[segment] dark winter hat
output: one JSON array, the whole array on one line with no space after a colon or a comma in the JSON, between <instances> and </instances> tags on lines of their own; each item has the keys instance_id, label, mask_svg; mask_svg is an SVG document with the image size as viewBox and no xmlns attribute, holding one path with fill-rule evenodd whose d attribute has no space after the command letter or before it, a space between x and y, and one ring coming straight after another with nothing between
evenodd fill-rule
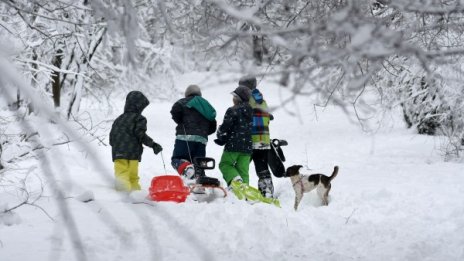
<instances>
[{"instance_id":1,"label":"dark winter hat","mask_svg":"<svg viewBox=\"0 0 464 261\"><path fill-rule=\"evenodd\" d=\"M243 76L239 81L239 85L242 86L248 87L251 90L255 89L257 85L257 81L255 77L251 76Z\"/></svg>"},{"instance_id":2,"label":"dark winter hat","mask_svg":"<svg viewBox=\"0 0 464 261\"><path fill-rule=\"evenodd\" d=\"M243 102L248 102L250 97L250 89L248 87L242 86L238 86L232 93L232 94L239 98Z\"/></svg>"},{"instance_id":3,"label":"dark winter hat","mask_svg":"<svg viewBox=\"0 0 464 261\"><path fill-rule=\"evenodd\" d=\"M195 85L189 85L185 91L185 97L194 96L194 95L201 96L202 96L201 90L199 86Z\"/></svg>"}]
</instances>

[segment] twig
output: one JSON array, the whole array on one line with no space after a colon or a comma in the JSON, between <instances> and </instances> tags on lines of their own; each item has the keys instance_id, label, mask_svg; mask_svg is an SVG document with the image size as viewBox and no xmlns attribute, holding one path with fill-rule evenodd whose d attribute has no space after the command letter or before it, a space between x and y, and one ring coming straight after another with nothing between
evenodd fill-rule
<instances>
[{"instance_id":1,"label":"twig","mask_svg":"<svg viewBox=\"0 0 464 261\"><path fill-rule=\"evenodd\" d=\"M18 58L14 59L19 62L22 62L26 64L35 64L39 66L45 67L47 69L52 70L59 73L68 74L72 74L81 76L85 78L90 79L90 78L86 76L86 75L79 72L76 72L59 68L55 66L47 64L37 61L29 59L25 59Z\"/></svg>"},{"instance_id":2,"label":"twig","mask_svg":"<svg viewBox=\"0 0 464 261\"><path fill-rule=\"evenodd\" d=\"M54 222L57 221L52 217L50 215L45 209L38 205L34 203L28 203L27 205L33 206L41 210L48 218Z\"/></svg>"},{"instance_id":3,"label":"twig","mask_svg":"<svg viewBox=\"0 0 464 261\"><path fill-rule=\"evenodd\" d=\"M27 199L22 202L13 207L6 209L1 212L3 214L10 212L22 206L27 204L27 200L29 199Z\"/></svg>"},{"instance_id":4,"label":"twig","mask_svg":"<svg viewBox=\"0 0 464 261\"><path fill-rule=\"evenodd\" d=\"M345 225L346 223L347 225L349 221L354 214L357 209L356 207L355 210L354 208L352 212L346 219Z\"/></svg>"},{"instance_id":5,"label":"twig","mask_svg":"<svg viewBox=\"0 0 464 261\"><path fill-rule=\"evenodd\" d=\"M29 151L23 153L7 161L7 163L11 163L17 160L18 159L30 154L33 152L39 150L45 149L49 148L42 145L38 145L38 146ZM61 142L53 143L52 146L56 146L63 145L73 142L70 140L69 140Z\"/></svg>"},{"instance_id":6,"label":"twig","mask_svg":"<svg viewBox=\"0 0 464 261\"><path fill-rule=\"evenodd\" d=\"M103 139L97 136L93 133L91 132L94 128L95 127L99 126L102 123L100 123L95 126L93 126L91 116L88 112L86 112L89 116L91 123L90 129L85 126L79 121L78 120L73 114L72 117L75 123L76 123L84 129L87 133L88 134L96 139L102 144L105 146L108 146Z\"/></svg>"}]
</instances>

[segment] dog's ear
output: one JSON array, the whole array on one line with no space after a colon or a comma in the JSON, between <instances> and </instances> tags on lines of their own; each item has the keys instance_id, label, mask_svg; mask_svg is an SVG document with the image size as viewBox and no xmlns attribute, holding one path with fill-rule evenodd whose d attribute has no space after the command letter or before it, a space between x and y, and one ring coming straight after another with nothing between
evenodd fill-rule
<instances>
[{"instance_id":1,"label":"dog's ear","mask_svg":"<svg viewBox=\"0 0 464 261\"><path fill-rule=\"evenodd\" d=\"M303 166L301 165L294 165L289 167L288 167L286 171L286 177L294 176L299 174L299 169Z\"/></svg>"},{"instance_id":2,"label":"dog's ear","mask_svg":"<svg viewBox=\"0 0 464 261\"><path fill-rule=\"evenodd\" d=\"M287 177L291 176L292 171L293 172L292 168L293 166L289 167L288 167L285 174L285 177Z\"/></svg>"}]
</instances>

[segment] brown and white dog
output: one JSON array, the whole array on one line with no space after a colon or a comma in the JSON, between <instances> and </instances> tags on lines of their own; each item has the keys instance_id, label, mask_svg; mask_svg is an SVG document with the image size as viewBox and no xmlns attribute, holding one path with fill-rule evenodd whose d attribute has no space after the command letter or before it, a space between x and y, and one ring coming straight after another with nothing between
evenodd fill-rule
<instances>
[{"instance_id":1,"label":"brown and white dog","mask_svg":"<svg viewBox=\"0 0 464 261\"><path fill-rule=\"evenodd\" d=\"M316 174L306 175L300 174L299 169L303 166L299 165L294 165L287 168L286 173L286 177L290 177L295 193L295 198L294 209L297 210L299 204L302 198L304 193L309 192L316 188L317 188L317 193L321 199L323 204L327 206L328 204L328 195L331 188L331 181L337 176L339 167L335 165L332 175L329 177L325 175L321 174Z\"/></svg>"}]
</instances>

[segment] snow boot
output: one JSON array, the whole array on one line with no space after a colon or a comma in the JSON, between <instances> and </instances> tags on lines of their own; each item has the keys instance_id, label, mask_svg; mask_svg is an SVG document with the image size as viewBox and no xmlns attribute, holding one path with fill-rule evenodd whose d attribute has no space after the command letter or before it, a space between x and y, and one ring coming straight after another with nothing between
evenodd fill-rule
<instances>
[{"instance_id":1,"label":"snow boot","mask_svg":"<svg viewBox=\"0 0 464 261\"><path fill-rule=\"evenodd\" d=\"M271 178L270 177L268 178L260 178L258 181L258 188L262 195L266 198L273 198L274 196L274 188L273 183Z\"/></svg>"},{"instance_id":2,"label":"snow boot","mask_svg":"<svg viewBox=\"0 0 464 261\"><path fill-rule=\"evenodd\" d=\"M182 174L182 176L183 174L186 178L191 179L194 177L195 173L195 169L193 164L188 164L190 165L187 165Z\"/></svg>"},{"instance_id":3,"label":"snow boot","mask_svg":"<svg viewBox=\"0 0 464 261\"><path fill-rule=\"evenodd\" d=\"M189 162L184 160L179 166L177 169L177 172L185 179L190 180L188 179L193 179L195 174L195 170L194 165Z\"/></svg>"}]
</instances>

